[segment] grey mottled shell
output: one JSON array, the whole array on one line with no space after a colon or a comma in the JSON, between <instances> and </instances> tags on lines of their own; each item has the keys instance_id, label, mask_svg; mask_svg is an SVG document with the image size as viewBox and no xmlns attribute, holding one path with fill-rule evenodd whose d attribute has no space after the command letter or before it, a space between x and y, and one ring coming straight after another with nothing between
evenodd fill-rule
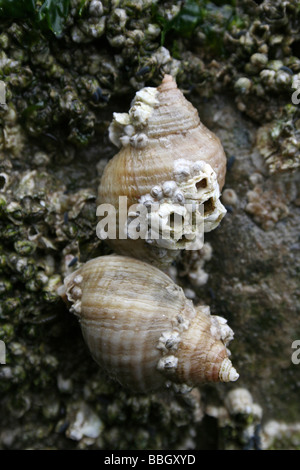
<instances>
[{"instance_id":1,"label":"grey mottled shell","mask_svg":"<svg viewBox=\"0 0 300 470\"><path fill-rule=\"evenodd\" d=\"M71 305L71 310L78 316L85 341L95 361L122 385L135 391L144 392L157 389L171 383L193 386L206 382L237 380L238 376L228 357L227 343L233 338L233 333L223 318L210 315L208 306L196 307L185 296L182 289L160 270L141 261L126 257L111 255L91 260L65 279L65 294Z\"/></svg>"}]
</instances>

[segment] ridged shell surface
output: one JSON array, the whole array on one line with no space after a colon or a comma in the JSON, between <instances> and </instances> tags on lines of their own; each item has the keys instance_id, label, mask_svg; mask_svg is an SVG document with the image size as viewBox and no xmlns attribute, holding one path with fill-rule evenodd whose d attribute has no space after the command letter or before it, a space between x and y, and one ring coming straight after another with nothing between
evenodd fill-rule
<instances>
[{"instance_id":1,"label":"ridged shell surface","mask_svg":"<svg viewBox=\"0 0 300 470\"><path fill-rule=\"evenodd\" d=\"M193 162L203 161L211 166L217 175L220 191L224 185L226 170L226 159L223 148L218 137L204 126L201 122L197 110L184 96L171 76L166 75L162 83L157 89L153 88L152 99L142 98L149 103L149 116L135 122L135 130L142 129L147 138L147 142L140 148L129 141L129 145L124 145L116 139L111 138L117 144L122 145L122 149L108 164L99 189L99 197L100 201L105 195L105 186L112 184L108 195L113 199L122 194L128 194L133 200L137 201L141 194L147 194L155 184L163 183L172 179L174 160L187 160ZM118 118L112 123L111 136L118 125ZM112 181L106 181L109 174ZM111 170L114 174L110 175Z\"/></svg>"},{"instance_id":2,"label":"ridged shell surface","mask_svg":"<svg viewBox=\"0 0 300 470\"><path fill-rule=\"evenodd\" d=\"M226 159L223 148L217 136L206 128L201 122L197 111L177 87L176 82L167 74L158 88L145 88L139 91L133 101L129 113L114 113L114 119L110 127L110 139L122 149L108 163L103 173L98 192L98 204L108 203L117 208L119 203L119 196L127 196L128 207L138 203L146 204L148 208L153 204L165 204L158 215L163 225L167 216L174 212L173 206L188 203L194 204L196 211L203 205L201 216L204 221L204 231L210 231L218 225L226 212L219 199L224 182L226 169ZM171 243L154 242L160 247L175 250L184 248L184 240L186 233L173 234ZM129 240L119 240L113 243L113 247L124 254L128 248L131 255L136 255ZM194 226L187 228L189 234L193 232Z\"/></svg>"},{"instance_id":3,"label":"ridged shell surface","mask_svg":"<svg viewBox=\"0 0 300 470\"><path fill-rule=\"evenodd\" d=\"M237 380L238 376L228 357L227 343L233 338L233 333L223 318L210 315L208 306L195 307L185 296L182 289L160 270L141 261L126 257L111 255L91 260L65 279L65 293L71 305L71 310L78 316L85 341L93 357L99 365L124 386L136 391L143 392L154 390L171 383L193 386L205 382Z\"/></svg>"}]
</instances>

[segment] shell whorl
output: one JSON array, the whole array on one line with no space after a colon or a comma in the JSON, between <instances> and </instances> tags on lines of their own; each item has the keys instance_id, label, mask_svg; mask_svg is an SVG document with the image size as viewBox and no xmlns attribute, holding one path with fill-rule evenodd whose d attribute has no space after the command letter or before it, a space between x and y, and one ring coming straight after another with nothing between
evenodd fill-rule
<instances>
[{"instance_id":1,"label":"shell whorl","mask_svg":"<svg viewBox=\"0 0 300 470\"><path fill-rule=\"evenodd\" d=\"M226 171L226 159L223 148L218 137L204 126L201 122L197 110L184 96L171 75L165 75L161 85L157 88L147 87L137 92L128 113L114 113L114 118L109 129L110 140L123 151L126 147L134 153L132 158L141 159L140 149L150 146L149 151L150 163L160 170L167 172L162 174L156 172L158 178L162 181L170 180L171 163L178 159L186 159L193 162L200 161L208 162L217 175L220 192L223 188ZM147 138L140 147L135 145L138 134L144 134Z\"/></svg>"},{"instance_id":2,"label":"shell whorl","mask_svg":"<svg viewBox=\"0 0 300 470\"><path fill-rule=\"evenodd\" d=\"M159 104L153 109L153 113L148 120L148 127L147 132L149 137L155 139L159 139L167 136L179 134L183 135L200 125L200 119L197 111L189 101L187 101L182 93L178 88L172 76L166 74L161 84L157 89L158 93L157 98ZM170 114L175 116L178 118L170 121Z\"/></svg>"},{"instance_id":3,"label":"shell whorl","mask_svg":"<svg viewBox=\"0 0 300 470\"><path fill-rule=\"evenodd\" d=\"M151 217L158 217L162 227L166 222L164 221L174 213L174 205L192 204L195 212L203 222L203 228L206 233L216 228L224 216L226 211L219 198L224 183L226 168L226 158L220 140L201 123L197 110L184 96L170 75L166 75L158 88L147 87L137 92L128 113L114 113L114 118L109 129L109 135L112 142L121 149L108 163L103 173L98 192L98 204L109 203L118 208L119 196L127 196L128 207L138 203L146 205L148 209L160 205L162 213L150 214L147 221L149 225L152 221ZM197 228L193 216L186 226L187 232L172 233L172 242L154 241L155 248L178 251L185 248L185 240L193 234L195 242L200 249ZM114 249L120 253L143 258L143 250L149 253L154 247L145 247L146 243L153 244L153 240L146 236L145 243L138 243L137 256L130 240L116 240L111 243Z\"/></svg>"},{"instance_id":4,"label":"shell whorl","mask_svg":"<svg viewBox=\"0 0 300 470\"><path fill-rule=\"evenodd\" d=\"M90 352L98 364L125 387L142 392L154 390L171 383L193 386L206 382L235 380L239 377L228 358L227 342L233 337L233 333L223 318L210 315L208 306L195 307L185 296L182 289L160 270L141 261L116 255L98 257L88 262L65 279L65 294L71 305L70 309L79 319L83 335Z\"/></svg>"}]
</instances>

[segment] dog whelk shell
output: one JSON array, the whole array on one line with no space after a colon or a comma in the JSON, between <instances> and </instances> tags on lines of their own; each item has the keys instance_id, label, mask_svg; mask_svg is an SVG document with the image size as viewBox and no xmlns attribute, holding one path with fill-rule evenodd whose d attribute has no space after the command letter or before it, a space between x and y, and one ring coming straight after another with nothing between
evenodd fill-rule
<instances>
[{"instance_id":1,"label":"dog whelk shell","mask_svg":"<svg viewBox=\"0 0 300 470\"><path fill-rule=\"evenodd\" d=\"M205 382L221 381L225 382L237 380L238 376L228 357L230 353L226 346L233 337L233 333L224 318L211 315L208 306L194 307L193 303L185 297L182 289L178 286L164 273L155 267L136 259L117 255L109 255L90 260L65 278L63 291L59 293L66 297L71 304L70 309L79 319L84 339L95 361L112 377L124 386L135 391L146 392L173 384L192 387Z\"/></svg>"},{"instance_id":2,"label":"dog whelk shell","mask_svg":"<svg viewBox=\"0 0 300 470\"><path fill-rule=\"evenodd\" d=\"M179 250L186 248L187 243L193 242L196 249L203 247L203 233L199 233L199 219L203 224L202 228L207 232L218 226L226 211L219 199L224 182L226 169L226 159L223 148L218 138L201 123L197 111L177 87L176 83L170 75L166 75L158 88L147 87L137 92L128 113L115 113L109 132L110 140L121 149L108 163L103 173L98 192L98 204L108 203L118 209L119 196L127 196L128 208L134 204L144 204L147 208L146 225L158 227L159 238L153 237L153 233L149 231L143 240L134 240L126 239L110 240L110 244L117 252L152 261L157 257L173 259ZM172 220L177 214L179 218L186 216L187 206L191 210L186 223L176 230L177 224ZM161 235L165 227L170 233L169 239ZM127 223L131 220L129 216Z\"/></svg>"}]
</instances>

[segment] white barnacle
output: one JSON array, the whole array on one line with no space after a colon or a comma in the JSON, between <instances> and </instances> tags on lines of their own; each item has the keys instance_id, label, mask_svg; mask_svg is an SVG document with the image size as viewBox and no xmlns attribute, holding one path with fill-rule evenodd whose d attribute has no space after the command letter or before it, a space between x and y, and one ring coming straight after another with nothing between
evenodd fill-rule
<instances>
[{"instance_id":1,"label":"white barnacle","mask_svg":"<svg viewBox=\"0 0 300 470\"><path fill-rule=\"evenodd\" d=\"M227 325L227 320L222 317L214 315L212 316L211 317L211 327L210 331L213 337L217 339L221 339L225 346L226 346L232 341L234 337L234 333L232 329ZM231 355L228 349L229 354L227 355Z\"/></svg>"},{"instance_id":2,"label":"white barnacle","mask_svg":"<svg viewBox=\"0 0 300 470\"><path fill-rule=\"evenodd\" d=\"M74 281L75 284L79 284L82 283L83 279L82 275L78 274L80 275L75 276Z\"/></svg>"},{"instance_id":3,"label":"white barnacle","mask_svg":"<svg viewBox=\"0 0 300 470\"><path fill-rule=\"evenodd\" d=\"M134 125L133 127L131 124L129 124L124 127L124 133L130 137L134 135L135 131Z\"/></svg>"},{"instance_id":4,"label":"white barnacle","mask_svg":"<svg viewBox=\"0 0 300 470\"><path fill-rule=\"evenodd\" d=\"M144 134L136 133L137 129L145 126L157 102L156 95L157 97L157 89L149 87L138 91L132 103L132 105L128 113L113 113L113 120L109 127L109 137L112 143L113 143L118 147L126 146L130 143L133 147L142 148L146 146L148 142L148 137Z\"/></svg>"},{"instance_id":5,"label":"white barnacle","mask_svg":"<svg viewBox=\"0 0 300 470\"><path fill-rule=\"evenodd\" d=\"M152 107L154 107L157 103L158 105L158 93L157 88L153 87L145 87L137 92L135 97L133 101L133 104L138 101L140 101Z\"/></svg>"},{"instance_id":6,"label":"white barnacle","mask_svg":"<svg viewBox=\"0 0 300 470\"><path fill-rule=\"evenodd\" d=\"M134 106L130 109L129 113L131 120L134 126L138 128L144 126L152 112L153 108L150 106L146 104L139 102L138 102L134 104Z\"/></svg>"},{"instance_id":7,"label":"white barnacle","mask_svg":"<svg viewBox=\"0 0 300 470\"><path fill-rule=\"evenodd\" d=\"M163 197L163 192L161 186L157 185L153 187L150 192L151 196L152 196L158 200L162 199Z\"/></svg>"},{"instance_id":8,"label":"white barnacle","mask_svg":"<svg viewBox=\"0 0 300 470\"><path fill-rule=\"evenodd\" d=\"M74 299L71 300L74 302L72 306L70 307L70 311L76 315L80 314L81 312L81 300L79 299L78 298L75 302Z\"/></svg>"},{"instance_id":9,"label":"white barnacle","mask_svg":"<svg viewBox=\"0 0 300 470\"><path fill-rule=\"evenodd\" d=\"M227 323L227 320L222 317L214 315L212 318L216 319L218 323L220 331L221 339L224 343L226 345L233 340L234 336L234 333Z\"/></svg>"},{"instance_id":10,"label":"white barnacle","mask_svg":"<svg viewBox=\"0 0 300 470\"><path fill-rule=\"evenodd\" d=\"M154 107L157 103L157 88L147 87L137 92L130 109L128 114L129 114L131 122L135 127L142 127L146 125L149 118L153 112Z\"/></svg>"},{"instance_id":11,"label":"white barnacle","mask_svg":"<svg viewBox=\"0 0 300 470\"><path fill-rule=\"evenodd\" d=\"M190 176L190 162L186 160L182 159L179 159L174 162L174 174L176 181L180 182L185 180L189 178Z\"/></svg>"},{"instance_id":12,"label":"white barnacle","mask_svg":"<svg viewBox=\"0 0 300 470\"><path fill-rule=\"evenodd\" d=\"M192 169L194 174L198 174L199 172L203 172L205 168L206 163L205 162L200 160L200 161L195 162L192 167Z\"/></svg>"},{"instance_id":13,"label":"white barnacle","mask_svg":"<svg viewBox=\"0 0 300 470\"><path fill-rule=\"evenodd\" d=\"M180 204L184 204L185 202L185 198L183 192L181 190L177 189L174 193L174 198L175 202L179 203Z\"/></svg>"},{"instance_id":14,"label":"white barnacle","mask_svg":"<svg viewBox=\"0 0 300 470\"><path fill-rule=\"evenodd\" d=\"M82 291L80 287L76 286L74 286L71 291L72 295L73 298L76 299L80 299L82 295Z\"/></svg>"},{"instance_id":15,"label":"white barnacle","mask_svg":"<svg viewBox=\"0 0 300 470\"><path fill-rule=\"evenodd\" d=\"M167 181L163 184L162 188L164 195L168 197L172 196L177 187L177 185L175 181Z\"/></svg>"},{"instance_id":16,"label":"white barnacle","mask_svg":"<svg viewBox=\"0 0 300 470\"><path fill-rule=\"evenodd\" d=\"M161 358L158 362L157 367L158 370L162 371L173 372L176 370L178 363L178 358L173 355L169 355L171 356L165 356Z\"/></svg>"},{"instance_id":17,"label":"white barnacle","mask_svg":"<svg viewBox=\"0 0 300 470\"><path fill-rule=\"evenodd\" d=\"M139 202L140 203L146 205L155 203L154 202L154 198L149 194L145 194L140 197Z\"/></svg>"},{"instance_id":18,"label":"white barnacle","mask_svg":"<svg viewBox=\"0 0 300 470\"><path fill-rule=\"evenodd\" d=\"M180 189L184 192L186 198L191 199L204 200L214 194L217 197L219 197L219 187L216 174L210 165L204 162L200 161L194 165L197 169L197 171L194 171L192 176L181 183Z\"/></svg>"},{"instance_id":19,"label":"white barnacle","mask_svg":"<svg viewBox=\"0 0 300 470\"><path fill-rule=\"evenodd\" d=\"M158 343L157 348L161 350L165 353L169 352L170 351L176 351L180 342L180 337L178 332L171 331L167 331L162 334L158 341Z\"/></svg>"},{"instance_id":20,"label":"white barnacle","mask_svg":"<svg viewBox=\"0 0 300 470\"><path fill-rule=\"evenodd\" d=\"M124 135L120 137L119 136L119 140L124 148L125 147L128 145L129 145L130 141L130 137L128 135Z\"/></svg>"},{"instance_id":21,"label":"white barnacle","mask_svg":"<svg viewBox=\"0 0 300 470\"><path fill-rule=\"evenodd\" d=\"M142 204L143 204L147 207L149 207L155 202L153 197L149 194L145 194L147 195L142 195L140 199L139 198L139 203Z\"/></svg>"},{"instance_id":22,"label":"white barnacle","mask_svg":"<svg viewBox=\"0 0 300 470\"><path fill-rule=\"evenodd\" d=\"M189 393L192 389L192 387L188 385L183 383L183 384L176 383L172 383L170 384L172 388L175 392L175 393L179 393L183 395Z\"/></svg>"},{"instance_id":23,"label":"white barnacle","mask_svg":"<svg viewBox=\"0 0 300 470\"><path fill-rule=\"evenodd\" d=\"M175 319L173 323L174 325L174 329L178 330L179 331L184 331L188 329L190 325L190 321L181 314L178 314Z\"/></svg>"},{"instance_id":24,"label":"white barnacle","mask_svg":"<svg viewBox=\"0 0 300 470\"><path fill-rule=\"evenodd\" d=\"M148 138L146 134L142 133L139 134L136 134L131 137L130 139L130 143L133 147L138 148L145 148L148 142Z\"/></svg>"},{"instance_id":25,"label":"white barnacle","mask_svg":"<svg viewBox=\"0 0 300 470\"><path fill-rule=\"evenodd\" d=\"M251 393L245 388L237 388L232 390L228 393L226 397L225 402L226 407L231 415L243 414L250 415L252 411L253 403L253 399Z\"/></svg>"},{"instance_id":26,"label":"white barnacle","mask_svg":"<svg viewBox=\"0 0 300 470\"><path fill-rule=\"evenodd\" d=\"M184 196L184 202L190 204L197 202L195 209L199 211L201 209L201 218L204 217L204 231L208 232L216 228L226 213L226 209L219 200L220 196L220 190L216 173L208 163L201 161L196 161L192 167L193 173L181 179L178 184L180 190ZM180 171L184 170L185 161L181 159L174 162L174 168L175 178L178 177Z\"/></svg>"},{"instance_id":27,"label":"white barnacle","mask_svg":"<svg viewBox=\"0 0 300 470\"><path fill-rule=\"evenodd\" d=\"M92 0L89 6L89 11L90 15L96 17L100 17L103 13L103 6L101 1L97 0Z\"/></svg>"},{"instance_id":28,"label":"white barnacle","mask_svg":"<svg viewBox=\"0 0 300 470\"><path fill-rule=\"evenodd\" d=\"M218 324L214 323L213 321L210 328L210 332L212 336L216 339L220 339L221 335L220 334L220 330Z\"/></svg>"},{"instance_id":29,"label":"white barnacle","mask_svg":"<svg viewBox=\"0 0 300 470\"><path fill-rule=\"evenodd\" d=\"M149 223L151 226L151 233L156 242L157 245L163 248L172 249L176 250L180 248L184 237L191 239L196 235L193 232L193 227L189 220L191 217L187 210L184 206L167 202L157 203L157 207L149 213Z\"/></svg>"},{"instance_id":30,"label":"white barnacle","mask_svg":"<svg viewBox=\"0 0 300 470\"><path fill-rule=\"evenodd\" d=\"M204 202L204 218L205 216L204 225L205 229L204 227L205 232L208 232L216 228L226 213L227 212L225 208L219 200L220 199L214 198L210 198L210 199ZM210 208L211 205L211 210L206 211L206 207Z\"/></svg>"},{"instance_id":31,"label":"white barnacle","mask_svg":"<svg viewBox=\"0 0 300 470\"><path fill-rule=\"evenodd\" d=\"M109 128L109 138L112 143L118 147L122 147L122 142L120 139L124 134L124 128L126 128L126 126L130 125L130 117L128 113L118 113L114 112L113 115L113 120L110 125Z\"/></svg>"},{"instance_id":32,"label":"white barnacle","mask_svg":"<svg viewBox=\"0 0 300 470\"><path fill-rule=\"evenodd\" d=\"M114 112L113 115L113 122L114 122L120 126L125 126L129 124L130 124L130 118L128 113L120 113Z\"/></svg>"}]
</instances>

